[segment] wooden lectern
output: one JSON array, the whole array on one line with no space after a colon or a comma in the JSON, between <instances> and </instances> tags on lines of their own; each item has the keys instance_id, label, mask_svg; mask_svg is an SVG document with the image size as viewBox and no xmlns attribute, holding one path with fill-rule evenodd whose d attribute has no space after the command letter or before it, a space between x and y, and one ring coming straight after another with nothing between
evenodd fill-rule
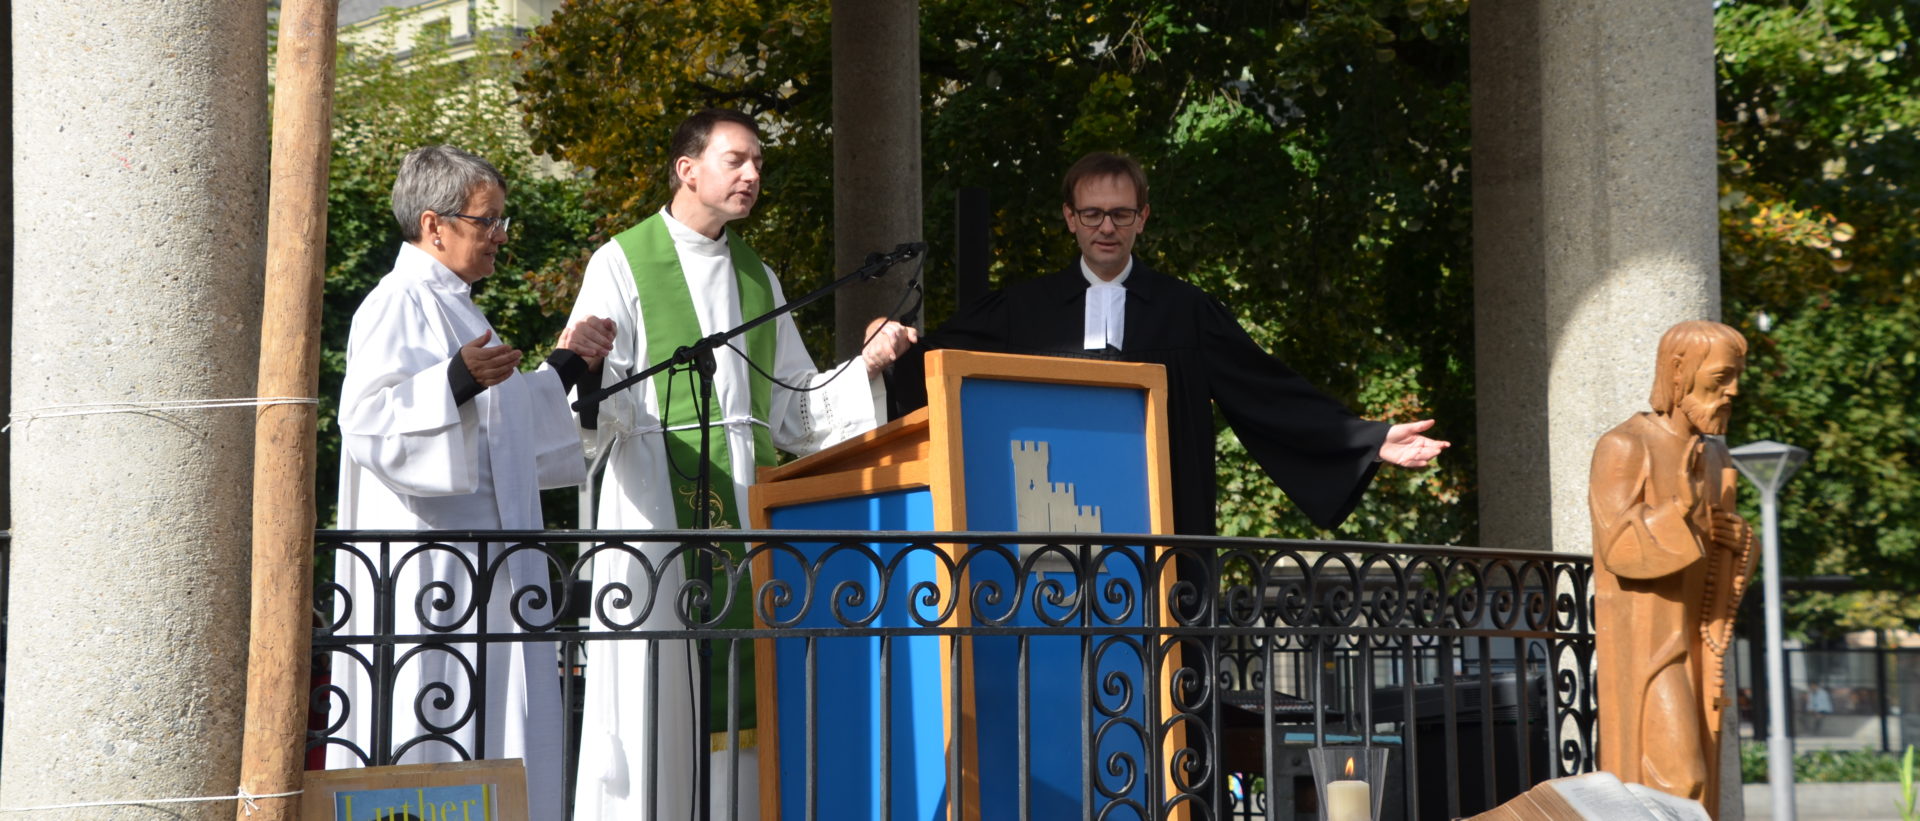
<instances>
[{"instance_id":1,"label":"wooden lectern","mask_svg":"<svg viewBox=\"0 0 1920 821\"><path fill-rule=\"evenodd\" d=\"M1051 550L1016 543L969 550L968 545L804 544L755 556L756 627L861 629L860 636L797 633L756 643L761 818L803 819L810 804L822 817L968 821L1018 817L1021 769L1029 773L1025 797L1035 818L1080 817L1089 793L1096 808L1117 800L1146 803L1149 755L1167 768L1167 751L1185 745L1183 724L1164 734L1144 707L1151 692L1162 720L1170 711L1167 686L1179 654L1148 634L1117 631L1166 625L1172 563L1143 564L1141 547L1092 542ZM761 472L750 494L750 524L759 529L914 531L1172 533L1165 380L1161 365L935 350L927 355L928 407L813 456ZM1104 773L1114 758L1134 761L1130 786L1108 786ZM1034 628L1030 635L952 635L969 628ZM784 584L792 596L777 607L761 590L770 581ZM877 636L889 627L921 633Z\"/></svg>"}]
</instances>

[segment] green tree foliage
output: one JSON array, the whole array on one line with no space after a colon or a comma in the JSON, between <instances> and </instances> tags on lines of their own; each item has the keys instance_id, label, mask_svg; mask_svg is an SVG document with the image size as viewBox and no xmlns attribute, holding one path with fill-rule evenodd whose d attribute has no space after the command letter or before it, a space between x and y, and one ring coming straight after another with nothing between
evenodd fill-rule
<instances>
[{"instance_id":1,"label":"green tree foliage","mask_svg":"<svg viewBox=\"0 0 1920 821\"><path fill-rule=\"evenodd\" d=\"M1137 250L1163 270L1188 278L1228 302L1262 342L1311 379L1373 417L1433 415L1456 447L1436 472L1387 472L1342 536L1453 543L1473 539L1471 366L1465 2L1422 0L1246 3L1235 0L1106 0L1088 3L921 0L922 119L930 326L947 316L953 306L952 202L959 187L987 187L994 203L993 276L1003 285L1051 271L1071 258L1073 243L1060 224L1059 174L1081 153L1094 149L1125 150L1148 167L1154 214ZM602 234L631 224L664 202L665 143L675 122L709 104L742 108L761 117L767 133L767 196L744 231L796 294L826 281L831 267L831 68L828 4L807 0L719 0L702 4L583 0L565 5L525 46L528 70L520 84L536 149L596 171L592 200L605 211ZM1260 472L1231 457L1237 443L1223 430L1222 526L1228 534L1301 536L1315 532ZM818 352L830 318L802 316ZM566 300L571 283L563 275L548 284L549 298Z\"/></svg>"},{"instance_id":2,"label":"green tree foliage","mask_svg":"<svg viewBox=\"0 0 1920 821\"><path fill-rule=\"evenodd\" d=\"M1914 56L1914 6L1901 0L1772 0L1717 4L1717 56L1722 153L1721 202L1725 316L1754 343L1744 395L1730 438L1734 443L1769 438L1808 447L1814 456L1782 494L1781 539L1786 575L1848 573L1893 592L1807 596L1799 608L1803 630L1920 624L1920 602L1906 592L1920 588L1920 367L1920 309L1915 272L1920 256L1920 68Z\"/></svg>"},{"instance_id":3,"label":"green tree foliage","mask_svg":"<svg viewBox=\"0 0 1920 821\"><path fill-rule=\"evenodd\" d=\"M509 182L507 213L513 217L512 236L500 254L495 273L475 287L475 299L507 342L523 349L532 363L549 353L565 318L564 305L558 313L542 310L531 277L572 258L585 243L593 221L584 201L585 181L553 173L553 167L533 154L519 124L510 79L517 70L510 43L485 33L466 43L452 43L428 30L407 53L396 54L392 46L396 27L389 21L374 40L339 49L328 199L328 228L320 394L320 456L317 481L321 522L329 527L335 519L339 443L337 409L351 317L363 298L390 269L401 240L391 208L390 191L402 156L413 148L435 144L453 144L484 157L499 167ZM566 500L556 496L548 505L550 522L567 521Z\"/></svg>"}]
</instances>

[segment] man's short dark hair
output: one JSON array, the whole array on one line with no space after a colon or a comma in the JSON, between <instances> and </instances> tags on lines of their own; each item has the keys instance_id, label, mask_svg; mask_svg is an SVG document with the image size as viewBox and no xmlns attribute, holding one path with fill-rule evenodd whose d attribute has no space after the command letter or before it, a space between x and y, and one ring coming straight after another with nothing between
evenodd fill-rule
<instances>
[{"instance_id":1,"label":"man's short dark hair","mask_svg":"<svg viewBox=\"0 0 1920 821\"><path fill-rule=\"evenodd\" d=\"M1148 186L1144 172L1139 164L1130 157L1108 152L1093 152L1084 156L1069 168L1063 180L1062 189L1063 202L1071 206L1075 206L1074 197L1077 186L1082 180L1121 177L1131 181L1136 191L1136 208L1144 208L1148 202Z\"/></svg>"},{"instance_id":2,"label":"man's short dark hair","mask_svg":"<svg viewBox=\"0 0 1920 821\"><path fill-rule=\"evenodd\" d=\"M671 140L669 159L666 170L671 191L677 191L682 184L676 169L678 160L682 157L698 159L707 147L712 130L717 124L725 122L741 125L750 131L757 141L761 136L755 119L737 110L710 108L697 112L686 119L676 128Z\"/></svg>"}]
</instances>

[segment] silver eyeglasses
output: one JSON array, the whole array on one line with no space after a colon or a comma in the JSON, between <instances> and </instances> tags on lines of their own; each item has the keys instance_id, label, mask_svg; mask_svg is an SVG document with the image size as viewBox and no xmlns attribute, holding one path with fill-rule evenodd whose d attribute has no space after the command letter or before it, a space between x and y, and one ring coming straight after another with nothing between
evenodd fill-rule
<instances>
[{"instance_id":1,"label":"silver eyeglasses","mask_svg":"<svg viewBox=\"0 0 1920 821\"><path fill-rule=\"evenodd\" d=\"M443 216L461 218L473 221L485 231L497 231L503 234L507 232L511 221L510 217L505 216L493 218L457 213L447 213Z\"/></svg>"}]
</instances>

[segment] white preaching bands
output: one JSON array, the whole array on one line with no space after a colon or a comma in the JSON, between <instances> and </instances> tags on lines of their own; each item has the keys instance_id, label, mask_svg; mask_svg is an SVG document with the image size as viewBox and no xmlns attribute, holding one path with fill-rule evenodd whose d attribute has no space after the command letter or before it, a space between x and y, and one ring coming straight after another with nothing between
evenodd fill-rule
<instances>
[{"instance_id":1,"label":"white preaching bands","mask_svg":"<svg viewBox=\"0 0 1920 821\"><path fill-rule=\"evenodd\" d=\"M1082 257L1081 270L1089 285L1085 298L1083 348L1089 350L1102 350L1110 346L1116 349L1124 349L1124 329L1126 292L1123 285L1130 274L1133 263L1131 259L1118 275L1109 281L1098 278Z\"/></svg>"},{"instance_id":2,"label":"white preaching bands","mask_svg":"<svg viewBox=\"0 0 1920 821\"><path fill-rule=\"evenodd\" d=\"M317 404L317 399L310 397L252 397L219 399L135 401L58 404L10 413L9 424L0 428L0 433L7 432L13 425L51 418L120 413L149 414L166 414L171 412L213 408L259 407L274 405L303 404Z\"/></svg>"},{"instance_id":3,"label":"white preaching bands","mask_svg":"<svg viewBox=\"0 0 1920 821\"><path fill-rule=\"evenodd\" d=\"M257 808L256 799L280 798L301 795L303 790L257 795L251 794L240 788L235 795L156 799L143 799L112 801L99 801L23 807L0 807L0 813L20 813L94 807L151 805L160 804L216 802L233 800L242 802L247 815L251 815Z\"/></svg>"}]
</instances>

